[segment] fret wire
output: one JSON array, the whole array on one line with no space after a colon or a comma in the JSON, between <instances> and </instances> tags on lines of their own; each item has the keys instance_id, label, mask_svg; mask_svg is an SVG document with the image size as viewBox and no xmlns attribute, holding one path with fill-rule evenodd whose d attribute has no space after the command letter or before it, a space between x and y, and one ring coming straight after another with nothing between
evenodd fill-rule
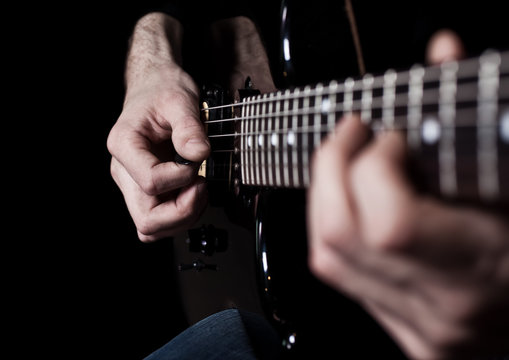
<instances>
[{"instance_id":1,"label":"fret wire","mask_svg":"<svg viewBox=\"0 0 509 360\"><path fill-rule=\"evenodd\" d=\"M250 136L251 140L251 153L252 175L252 184L257 184L257 168L256 164L257 162L257 158L255 150L257 141L256 140L256 135L259 133L256 129L256 121L259 117L257 111L257 107L260 103L256 101L253 101L253 120L256 120L251 122L251 132ZM252 99L257 100L257 96L254 96Z\"/></svg>"},{"instance_id":2,"label":"fret wire","mask_svg":"<svg viewBox=\"0 0 509 360\"><path fill-rule=\"evenodd\" d=\"M345 80L343 85L344 89L343 96L343 103L342 108L343 114L348 113L352 113L354 109L354 103L353 94L355 90L361 90L361 88L357 89L355 89L359 84L358 82L356 83L353 78L350 77Z\"/></svg>"},{"instance_id":3,"label":"fret wire","mask_svg":"<svg viewBox=\"0 0 509 360\"><path fill-rule=\"evenodd\" d=\"M260 123L260 118L261 117L257 116L253 123L255 123L253 125L256 130L257 135L253 135L253 142L254 156L255 162L254 160L255 172L255 181L258 186L262 183L261 179L260 166L257 166L259 162L261 162L260 158L256 152L258 147L259 147L259 139L260 127L259 129ZM261 114L261 107L262 105L260 101L256 106L258 115L259 114ZM262 98L259 94L257 98Z\"/></svg>"},{"instance_id":4,"label":"fret wire","mask_svg":"<svg viewBox=\"0 0 509 360\"><path fill-rule=\"evenodd\" d=\"M269 185L274 183L273 164L273 157L269 155L267 158L268 160L268 181ZM269 117L267 123L267 130L269 133L272 132L273 124L272 126L273 117ZM273 101L269 101L268 106L269 106L268 111L268 113L272 113L274 109L274 103ZM270 146L270 134L267 134L267 138L265 142L266 146ZM274 97L273 93L271 93L268 97L273 98Z\"/></svg>"},{"instance_id":5,"label":"fret wire","mask_svg":"<svg viewBox=\"0 0 509 360\"><path fill-rule=\"evenodd\" d=\"M279 154L275 154L275 163L276 181L276 185L281 186L282 184L281 180L280 163L280 159ZM280 111L281 105L281 97L282 93L278 92L276 98L277 96L276 107L276 114ZM276 136L271 135L271 144L274 145L272 141L274 138L275 140L275 146L278 150L279 148L279 134L278 136L276 132L275 134ZM275 114L275 118L277 118L277 128L278 130L281 126L281 118Z\"/></svg>"},{"instance_id":6,"label":"fret wire","mask_svg":"<svg viewBox=\"0 0 509 360\"><path fill-rule=\"evenodd\" d=\"M241 167L242 171L241 176L242 174L242 179L246 184L247 182L247 161L246 154L244 151L241 155L242 162ZM241 124L241 149L245 149L246 145L246 136L247 131L245 131L245 127L247 123L246 121L242 121ZM241 113L241 116L245 116L246 110L247 112L247 107L243 105ZM246 102L246 98L241 101Z\"/></svg>"},{"instance_id":7,"label":"fret wire","mask_svg":"<svg viewBox=\"0 0 509 360\"><path fill-rule=\"evenodd\" d=\"M409 126L416 128L422 121L423 88L423 78L425 74L424 67L417 65L410 68L410 75L408 95L408 122ZM409 131L407 135L407 142L412 148L416 149L420 147L421 141L420 135L418 131Z\"/></svg>"},{"instance_id":8,"label":"fret wire","mask_svg":"<svg viewBox=\"0 0 509 360\"><path fill-rule=\"evenodd\" d=\"M396 93L396 84L398 76L395 70L391 69L386 71L383 77L384 81L383 89L382 102L383 102L382 121L387 128L393 127L395 107Z\"/></svg>"},{"instance_id":9,"label":"fret wire","mask_svg":"<svg viewBox=\"0 0 509 360\"><path fill-rule=\"evenodd\" d=\"M258 140L258 144L262 149L264 148L266 143L265 140L265 135L267 131L267 129L263 130L266 125L267 119L265 118L260 123L260 129L263 133L259 135ZM261 175L261 180L263 185L267 184L267 175L265 171L266 165L265 157L262 153L261 160L261 168L262 166ZM269 95L264 93L262 97L266 99ZM264 106L265 110L267 108ZM267 105L267 103L263 104Z\"/></svg>"},{"instance_id":10,"label":"fret wire","mask_svg":"<svg viewBox=\"0 0 509 360\"><path fill-rule=\"evenodd\" d=\"M373 92L373 88L372 90L374 78L371 74L367 74L362 78L363 85L361 101L361 119L364 124L369 124L371 121L372 114Z\"/></svg>"},{"instance_id":11,"label":"fret wire","mask_svg":"<svg viewBox=\"0 0 509 360\"><path fill-rule=\"evenodd\" d=\"M292 124L292 130L293 138L291 146L292 150L292 164L298 163L298 156L296 143L297 145L298 143L299 134L296 130L294 134L294 129L298 128L297 119L297 115L293 115L291 120ZM299 170L297 166L293 166L292 180L292 184L299 183L299 177L298 170ZM294 107L297 101L297 109L299 100L294 98L292 101L292 107ZM288 145L290 145L290 139L288 139ZM299 93L301 91L298 89L295 90Z\"/></svg>"},{"instance_id":12,"label":"fret wire","mask_svg":"<svg viewBox=\"0 0 509 360\"><path fill-rule=\"evenodd\" d=\"M289 181L288 160L288 153L285 151L283 154L283 163L284 167L283 178L283 182L285 186L289 186L290 185ZM286 130L286 131L282 133L282 138L283 140L282 143L284 147L288 140L288 115L283 115L283 126ZM287 114L289 109L289 105L290 97L289 99L288 97L284 99L284 105L283 109ZM290 93L290 90L286 90L285 94Z\"/></svg>"},{"instance_id":13,"label":"fret wire","mask_svg":"<svg viewBox=\"0 0 509 360\"><path fill-rule=\"evenodd\" d=\"M323 86L320 82L320 84L318 84L315 90L316 95L315 96L314 109L317 111L314 111L314 117L313 121L315 129L319 130L321 126L321 118L322 108L321 110L322 102L322 98ZM313 142L315 146L319 145L321 142L321 136L319 131L315 131L314 134L313 138Z\"/></svg>"},{"instance_id":14,"label":"fret wire","mask_svg":"<svg viewBox=\"0 0 509 360\"><path fill-rule=\"evenodd\" d=\"M254 174L254 170L253 166L254 162L253 159L254 153L251 151L248 155L248 160L251 165L250 167L249 165L249 184L254 184L255 177ZM252 149L253 143L253 137L252 139L254 122L252 120L248 125L249 134L248 135L248 145L249 149ZM255 105L254 101L250 101L250 106L249 104L250 109L249 113L254 114L255 109ZM250 99L254 100L255 98L254 96Z\"/></svg>"},{"instance_id":15,"label":"fret wire","mask_svg":"<svg viewBox=\"0 0 509 360\"><path fill-rule=\"evenodd\" d=\"M493 126L496 126L498 109L499 71L501 61L499 53L494 52L487 52L480 57L479 76L479 83L478 100L480 104L478 107L478 125L493 125L490 127L481 127L477 133L478 159L478 175L479 193L482 198L491 200L496 199L499 195L499 182L497 144L497 129Z\"/></svg>"},{"instance_id":16,"label":"fret wire","mask_svg":"<svg viewBox=\"0 0 509 360\"><path fill-rule=\"evenodd\" d=\"M328 87L329 91L329 109L327 109L328 113L328 126L331 130L335 127L336 119L335 111L330 111L331 108L335 110L337 106L337 94L338 82L334 80L329 83Z\"/></svg>"},{"instance_id":17,"label":"fret wire","mask_svg":"<svg viewBox=\"0 0 509 360\"><path fill-rule=\"evenodd\" d=\"M303 107L309 107L310 100L309 95L311 88L309 85L304 88L304 94L303 103ZM303 114L303 119L302 126L305 128L309 126L309 114ZM309 152L304 150L303 157L304 166L307 166L309 162ZM307 133L302 135L303 141L303 147L307 148L309 141L309 137ZM310 181L308 172L304 172L303 177L304 181L304 185L308 185ZM311 143L311 146L314 147L314 143Z\"/></svg>"},{"instance_id":18,"label":"fret wire","mask_svg":"<svg viewBox=\"0 0 509 360\"><path fill-rule=\"evenodd\" d=\"M456 168L456 161L455 142L456 134L453 126L456 118L456 107L455 103L456 95L456 83L458 67L458 62L449 62L441 64L441 71L439 91L439 102L438 117L441 122L441 133L438 151L438 155L440 174L439 181L441 194L448 196L455 196L458 191L458 182Z\"/></svg>"}]
</instances>

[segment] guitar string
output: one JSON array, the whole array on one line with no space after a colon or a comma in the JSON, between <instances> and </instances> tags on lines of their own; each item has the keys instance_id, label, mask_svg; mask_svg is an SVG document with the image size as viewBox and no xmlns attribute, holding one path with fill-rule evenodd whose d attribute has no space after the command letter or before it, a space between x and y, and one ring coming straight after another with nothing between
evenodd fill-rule
<instances>
[{"instance_id":1,"label":"guitar string","mask_svg":"<svg viewBox=\"0 0 509 360\"><path fill-rule=\"evenodd\" d=\"M298 107L294 109L290 109L277 112L257 114L204 121L204 124L211 124L223 122L240 121L255 119L291 116L308 115L322 113L327 113L332 111L339 112L344 110L345 104L343 103L336 104L333 109L327 108L331 104L325 106L322 100L322 104L305 107ZM428 101L413 105L407 104L410 97L407 93L400 94L404 97L396 97L391 107L398 108L406 108L428 106L459 104L470 102L478 102L478 98L474 96L470 98L460 98L453 102L446 102ZM250 106L256 110L256 107L264 107L268 104L283 101L292 100L294 106L296 98L280 98L282 99L266 98L263 102L241 103L241 105ZM389 109L389 107L375 106L384 102L385 98L383 94L373 96L373 91L371 94L371 104L368 110L380 110ZM440 98L440 88L435 88L429 89L423 88L420 96L421 100L427 97ZM363 110L364 101L361 97L360 99L354 99L351 103L352 111ZM503 85L509 86L509 79L500 79L499 88ZM499 101L505 101L508 99L500 98ZM227 105L220 107L229 107ZM308 93L303 96L308 96ZM328 95L322 93L321 95Z\"/></svg>"},{"instance_id":2,"label":"guitar string","mask_svg":"<svg viewBox=\"0 0 509 360\"><path fill-rule=\"evenodd\" d=\"M288 133L290 130L296 134L307 133L312 133L323 130L315 126L318 124L312 124L305 127L290 127L274 129L269 129L244 132L221 134L213 134L208 136L209 138L232 137L236 137L254 135L260 135L278 133ZM421 116L424 121L426 118L433 119L440 125L440 129L453 128L472 127L481 128L476 120L468 119L468 121L456 121L454 126L445 126L438 121L438 116L434 117L430 115L437 115L439 111L422 111ZM247 117L243 117L238 120L283 117L303 116L320 114L324 116L328 115L320 111L298 112L303 109L298 109L294 112L289 112L267 115L255 115ZM384 130L414 130L422 128L422 123L418 126L410 126L406 120L409 114L402 115L396 115L392 117L392 124ZM370 109L382 111L381 116L375 116L371 118L370 125L374 126L383 125L388 125L383 123L383 109L408 109L409 106L401 106L396 108L392 107L382 107L384 106ZM459 104L466 103L476 103L476 105L472 104L468 106L463 106L456 109L457 113L476 107L479 103L476 98L463 101ZM498 98L499 103L509 103L509 97ZM483 124L483 127L499 127L498 121L496 124ZM321 125L326 125L330 131L336 124L320 124ZM435 106L440 106L440 104L424 104L424 106L432 105ZM450 105L453 103L442 103L442 105ZM334 112L338 112L343 111L336 108ZM352 110L354 113L356 110Z\"/></svg>"},{"instance_id":3,"label":"guitar string","mask_svg":"<svg viewBox=\"0 0 509 360\"><path fill-rule=\"evenodd\" d=\"M302 97L310 97L318 95L344 95L346 86L351 88L347 90L352 93L366 90L370 90L372 93L381 91L388 86L383 82L386 75L382 75L374 77L369 73L359 80L355 80L349 78L343 82L339 82L331 81L328 85L318 84L313 87L309 86L292 89L280 90L276 92L257 95L245 98L244 101L221 105L208 107L200 109L201 112L244 106L261 105L276 101L296 100ZM437 88L430 89L425 87L431 85L435 85L439 86L441 83L445 85L469 81L476 84L479 79L477 71L472 73L464 74L455 80L440 81L440 74L437 74L439 78L424 79L425 75L421 76L423 80L420 84L423 91L436 89ZM413 70L408 71L396 74L396 81L392 87L408 87L411 85L409 81L403 81L410 79L409 75ZM505 72L501 71L498 75L500 79L509 76L509 72ZM364 84L367 81L373 85L366 89ZM509 51L505 54L509 57ZM381 82L381 85L374 85ZM347 85L349 81L352 85ZM377 97L384 97L382 95Z\"/></svg>"},{"instance_id":4,"label":"guitar string","mask_svg":"<svg viewBox=\"0 0 509 360\"><path fill-rule=\"evenodd\" d=\"M215 120L206 121L205 124L213 124L226 122L250 120L257 120L269 118L303 116L320 114L325 116L331 113L345 112L345 105L341 103L332 108L323 108L323 105L303 107L298 107L294 109L290 109L276 112L256 114L231 118L227 118ZM453 105L453 104L462 106L464 109L464 104L471 103L481 104L487 102L486 100L478 101L478 98L470 98L460 99L453 102L438 102L432 101L424 102L414 105L410 105L403 99L395 100L391 106L383 106L384 101L383 97L375 97L372 101L376 106L371 105L368 110L372 112L395 109L394 110L417 108L428 106ZM361 98L360 100L354 100L351 104L351 108L348 112L357 112L363 110L363 102ZM509 98L498 98L498 102L503 103L509 101ZM425 95L435 95L432 92Z\"/></svg>"},{"instance_id":5,"label":"guitar string","mask_svg":"<svg viewBox=\"0 0 509 360\"><path fill-rule=\"evenodd\" d=\"M224 108L243 106L257 106L261 108L272 102L292 100L292 105L295 100L301 97L307 97L319 95L326 96L341 94L341 89L346 87L344 83L339 83L333 84L332 82L328 85L317 84L315 88L307 87L293 90L279 91L275 93L260 95L249 98L243 102L212 107L202 109L202 111L207 111ZM273 118L283 116L293 116L319 114L327 115L320 106L314 106L313 107L292 109L282 113L260 114L264 117ZM305 149L299 145L297 139L297 146L290 146L284 143L282 148L271 147L273 148L261 147L255 150L249 149L244 149L239 151L245 152L266 153L280 151L287 151L291 149L297 148L301 150L314 150L316 146ZM429 96L430 92L439 92L439 87L444 83L438 78L421 82L422 97ZM290 128L268 131L272 134L275 132L279 134L292 131L296 134L309 134L319 130L313 126L306 127ZM387 87L383 84L378 87L373 86L369 89L372 99L372 103L383 101L383 93L379 96L373 96L376 91L383 90ZM204 122L209 124L212 123L255 119L260 118L259 114L246 117L214 120ZM422 122L421 125L413 127L409 126L392 126L390 129L386 128L379 128L378 131L406 130L413 130L422 129ZM478 74L474 73L460 77L455 82L464 82L469 79L477 86ZM399 82L401 78L409 75L401 73L404 76L398 76L396 83L392 85L395 89L402 86L410 87L409 82ZM358 90L365 91L364 87L360 87L360 81L356 81L349 89L351 94ZM403 107L407 109L411 107L406 104L400 106L401 98L396 100L390 108L395 109ZM263 132L235 134L226 134L226 136L261 135L267 134L267 130ZM473 122L464 124L455 124L455 127L472 127L481 128ZM468 100L454 101L455 104L470 102L480 103L477 97ZM330 132L331 126L320 124L320 132ZM212 150L213 154L221 152L229 153L238 151L239 150L228 149L226 150ZM446 103L424 103L415 106L421 107L431 105L446 105ZM352 112L359 104L359 100L355 100L351 107ZM382 107L369 107L371 112L384 109L383 105ZM420 116L424 117L429 114L437 115L436 112L422 112ZM509 74L502 71L499 75L500 82L505 81L501 78ZM372 85L382 79L382 76L371 79ZM228 165L232 164L221 164L215 163L214 168ZM333 110L337 113L344 105L340 105ZM508 98L499 98L498 102L502 102L508 101ZM406 118L406 116L395 116L394 120L402 118ZM429 84L438 86L432 89L425 87L431 85ZM497 127L498 124L482 126L485 127ZM340 91L331 91L331 88L336 88ZM448 127L442 125L439 129L445 129ZM380 120L376 116L373 120ZM347 81L352 81L352 79L347 79ZM316 90L321 87L320 91ZM360 102L362 106L362 98ZM309 131L310 127L313 131ZM465 109L469 107L462 107ZM283 166L289 166L289 164Z\"/></svg>"}]
</instances>

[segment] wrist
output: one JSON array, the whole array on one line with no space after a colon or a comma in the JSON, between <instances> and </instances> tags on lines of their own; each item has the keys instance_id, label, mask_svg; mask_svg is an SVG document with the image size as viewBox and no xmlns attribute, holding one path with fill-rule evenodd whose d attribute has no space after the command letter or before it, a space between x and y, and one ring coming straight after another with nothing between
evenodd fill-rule
<instances>
[{"instance_id":1,"label":"wrist","mask_svg":"<svg viewBox=\"0 0 509 360\"><path fill-rule=\"evenodd\" d=\"M171 74L175 72L181 71L181 50L183 29L181 23L177 20L165 14L156 12L145 15L137 22L131 38L126 64L125 75L126 87L129 88L140 82L144 82L152 74L166 73Z\"/></svg>"}]
</instances>

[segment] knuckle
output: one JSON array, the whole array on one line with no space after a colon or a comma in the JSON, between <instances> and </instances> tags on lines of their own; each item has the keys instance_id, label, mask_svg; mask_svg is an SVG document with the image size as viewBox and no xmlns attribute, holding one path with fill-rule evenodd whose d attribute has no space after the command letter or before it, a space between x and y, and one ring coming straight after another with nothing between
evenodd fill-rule
<instances>
[{"instance_id":1,"label":"knuckle","mask_svg":"<svg viewBox=\"0 0 509 360\"><path fill-rule=\"evenodd\" d=\"M158 99L159 103L154 108L163 110L166 109L170 109L175 107L180 108L192 108L198 104L198 100L196 96L193 92L189 91L166 91L159 96Z\"/></svg>"},{"instance_id":2,"label":"knuckle","mask_svg":"<svg viewBox=\"0 0 509 360\"><path fill-rule=\"evenodd\" d=\"M182 206L181 204L181 206L177 206L177 212L176 217L181 221L185 221L191 218L195 215L195 210L193 206L189 205Z\"/></svg>"},{"instance_id":3,"label":"knuckle","mask_svg":"<svg viewBox=\"0 0 509 360\"><path fill-rule=\"evenodd\" d=\"M159 237L152 235L148 235L144 234L139 231L138 232L138 238L141 242L146 243L150 243L155 241L159 239Z\"/></svg>"},{"instance_id":4,"label":"knuckle","mask_svg":"<svg viewBox=\"0 0 509 360\"><path fill-rule=\"evenodd\" d=\"M194 167L193 166L185 165L180 165L178 171L178 178L175 178L174 185L173 187L177 188L179 187L183 187L192 183L195 179L197 175L197 173Z\"/></svg>"},{"instance_id":5,"label":"knuckle","mask_svg":"<svg viewBox=\"0 0 509 360\"><path fill-rule=\"evenodd\" d=\"M340 272L335 271L339 264L336 262L333 264L331 263L330 254L327 254L328 249L324 248L319 249L313 249L310 253L308 257L308 266L311 272L319 279L327 283L333 283L338 284L341 280L340 276Z\"/></svg>"},{"instance_id":6,"label":"knuckle","mask_svg":"<svg viewBox=\"0 0 509 360\"><path fill-rule=\"evenodd\" d=\"M177 149L182 149L190 140L194 140L193 146L198 145L201 149L202 144L207 145L208 144L206 138L203 126L195 119L193 115L189 115L182 118L178 126L174 128L174 131L172 135L172 139ZM200 139L198 144L197 139Z\"/></svg>"},{"instance_id":7,"label":"knuckle","mask_svg":"<svg viewBox=\"0 0 509 360\"><path fill-rule=\"evenodd\" d=\"M158 195L158 187L156 182L152 173L149 173L149 175L144 177L143 178L139 180L139 184L138 184L144 193L151 196L155 196Z\"/></svg>"},{"instance_id":8,"label":"knuckle","mask_svg":"<svg viewBox=\"0 0 509 360\"><path fill-rule=\"evenodd\" d=\"M118 131L116 126L114 126L110 131L107 138L106 145L108 150L111 155L114 155L117 151L117 143L118 134L117 136Z\"/></svg>"},{"instance_id":9,"label":"knuckle","mask_svg":"<svg viewBox=\"0 0 509 360\"><path fill-rule=\"evenodd\" d=\"M323 264L322 258L319 251L314 250L309 253L308 260L308 266L313 274L322 280L328 273L327 269L328 270Z\"/></svg>"},{"instance_id":10,"label":"knuckle","mask_svg":"<svg viewBox=\"0 0 509 360\"><path fill-rule=\"evenodd\" d=\"M110 173L112 177L115 181L119 178L120 172L119 166L118 162L113 159L112 159L110 163Z\"/></svg>"},{"instance_id":11,"label":"knuckle","mask_svg":"<svg viewBox=\"0 0 509 360\"><path fill-rule=\"evenodd\" d=\"M348 294L348 283L351 279L351 272L348 267L348 265L340 255L333 249L324 246L320 248L315 248L310 251L308 257L308 267L311 272L316 278L335 289L341 291L346 291Z\"/></svg>"},{"instance_id":12,"label":"knuckle","mask_svg":"<svg viewBox=\"0 0 509 360\"><path fill-rule=\"evenodd\" d=\"M136 223L136 227L138 231L138 233L144 236L148 236L153 234L154 232L155 234L155 228L153 223L147 217L143 217L143 218L137 220Z\"/></svg>"},{"instance_id":13,"label":"knuckle","mask_svg":"<svg viewBox=\"0 0 509 360\"><path fill-rule=\"evenodd\" d=\"M340 218L339 220L331 214L320 217L318 227L318 232L319 240L325 245L329 247L336 248L344 248L344 245L351 241L355 235L355 231L348 221L342 221Z\"/></svg>"}]
</instances>

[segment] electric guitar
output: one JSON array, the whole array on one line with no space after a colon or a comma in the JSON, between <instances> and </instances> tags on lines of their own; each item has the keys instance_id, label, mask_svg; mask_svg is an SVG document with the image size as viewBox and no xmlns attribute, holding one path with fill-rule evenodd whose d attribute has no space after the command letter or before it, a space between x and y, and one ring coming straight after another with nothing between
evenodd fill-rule
<instances>
[{"instance_id":1,"label":"electric guitar","mask_svg":"<svg viewBox=\"0 0 509 360\"><path fill-rule=\"evenodd\" d=\"M376 333L381 343L369 343L372 349L382 349L388 338L355 304L323 285L310 274L306 266L305 189L310 183L310 164L312 153L344 114L359 113L363 122L375 132L398 131L403 133L408 143L409 173L418 189L448 201L476 203L482 206L505 206L509 199L509 52L487 51L479 57L430 67L416 65L405 71L388 70L384 73L291 88L268 94L258 94L248 85L240 92L242 101L231 103L221 88L204 89L202 114L211 143L211 156L199 169L208 180L210 205L199 224L185 235L175 238L175 260L179 267L177 274L185 310L191 324L224 308L239 308L265 315L281 333L284 347L316 349L311 344L321 344L325 355L334 345L337 338L350 339L341 346L363 347L363 337L368 330Z\"/></svg>"}]
</instances>

